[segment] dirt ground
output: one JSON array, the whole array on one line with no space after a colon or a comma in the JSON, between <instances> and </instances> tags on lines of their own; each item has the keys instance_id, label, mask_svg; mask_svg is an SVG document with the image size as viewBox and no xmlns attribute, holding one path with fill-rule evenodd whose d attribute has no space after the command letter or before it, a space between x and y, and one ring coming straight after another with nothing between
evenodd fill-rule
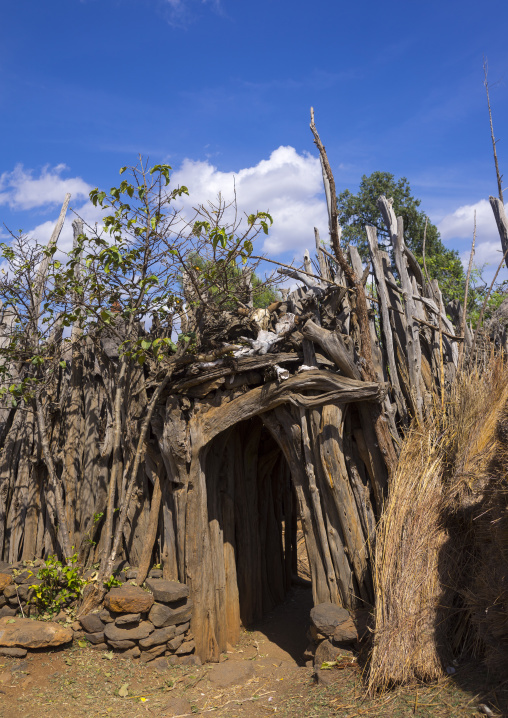
<instances>
[{"instance_id":1,"label":"dirt ground","mask_svg":"<svg viewBox=\"0 0 508 718\"><path fill-rule=\"evenodd\" d=\"M507 715L502 708L508 704L508 685L496 685L476 666L459 666L455 675L435 685L401 689L373 699L366 699L359 667L335 672L336 681L327 688L314 683L311 669L302 664L302 655L307 643L305 636L311 604L310 589L299 587L293 589L285 601L252 630L243 632L239 643L219 664L196 667L171 666L163 659L144 664L76 645L71 649L30 654L24 659L0 658L0 718L89 718L102 717L137 718L206 715L234 718L255 718L272 714L286 718L325 718L338 715L342 718L418 716L427 717L482 716L479 707L483 703L497 716Z\"/></svg>"}]
</instances>

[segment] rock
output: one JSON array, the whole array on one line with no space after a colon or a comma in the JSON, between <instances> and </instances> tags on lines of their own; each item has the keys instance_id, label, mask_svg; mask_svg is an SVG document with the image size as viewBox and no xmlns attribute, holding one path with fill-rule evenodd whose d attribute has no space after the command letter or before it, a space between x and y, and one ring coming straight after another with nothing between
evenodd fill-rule
<instances>
[{"instance_id":1,"label":"rock","mask_svg":"<svg viewBox=\"0 0 508 718\"><path fill-rule=\"evenodd\" d=\"M160 579L153 579L151 578L146 580L146 585L153 594L155 601L163 603L171 603L179 601L188 597L189 595L189 589L187 585L172 581Z\"/></svg>"},{"instance_id":2,"label":"rock","mask_svg":"<svg viewBox=\"0 0 508 718\"><path fill-rule=\"evenodd\" d=\"M160 569L152 569L149 573L149 578L157 579L161 579L163 576L163 571Z\"/></svg>"},{"instance_id":3,"label":"rock","mask_svg":"<svg viewBox=\"0 0 508 718\"><path fill-rule=\"evenodd\" d=\"M184 623L188 622L191 617L193 604L192 599L186 599L180 606L173 608L159 603L155 603L149 613L149 619L157 628Z\"/></svg>"},{"instance_id":4,"label":"rock","mask_svg":"<svg viewBox=\"0 0 508 718\"><path fill-rule=\"evenodd\" d=\"M118 613L140 613L149 611L155 601L153 595L136 586L129 584L124 584L123 586L114 588L106 595L104 603L105 607L111 611Z\"/></svg>"},{"instance_id":5,"label":"rock","mask_svg":"<svg viewBox=\"0 0 508 718\"><path fill-rule=\"evenodd\" d=\"M215 664L209 675L210 683L219 688L223 688L242 683L246 681L254 676L254 668L251 661L246 662L242 661L226 661L225 663Z\"/></svg>"},{"instance_id":6,"label":"rock","mask_svg":"<svg viewBox=\"0 0 508 718\"><path fill-rule=\"evenodd\" d=\"M152 624L147 621L143 621L137 626L130 628L121 628L111 623L106 625L104 632L107 639L111 641L132 640L137 641L148 637L153 632L154 628Z\"/></svg>"},{"instance_id":7,"label":"rock","mask_svg":"<svg viewBox=\"0 0 508 718\"><path fill-rule=\"evenodd\" d=\"M333 638L334 642L341 643L355 643L358 639L358 635L356 627L354 622L351 617L345 621L341 624L337 626L333 634Z\"/></svg>"},{"instance_id":8,"label":"rock","mask_svg":"<svg viewBox=\"0 0 508 718\"><path fill-rule=\"evenodd\" d=\"M187 641L183 642L181 646L176 650L176 655L184 655L192 653L195 649L195 643L192 639L192 641Z\"/></svg>"},{"instance_id":9,"label":"rock","mask_svg":"<svg viewBox=\"0 0 508 718\"><path fill-rule=\"evenodd\" d=\"M335 645L327 639L321 642L316 649L314 660L314 665L319 668L320 668L323 662L331 662L336 660L338 656L354 658L353 652L347 648Z\"/></svg>"},{"instance_id":10,"label":"rock","mask_svg":"<svg viewBox=\"0 0 508 718\"><path fill-rule=\"evenodd\" d=\"M0 609L0 619L3 618L13 617L18 613L17 609L11 606L5 606Z\"/></svg>"},{"instance_id":11,"label":"rock","mask_svg":"<svg viewBox=\"0 0 508 718\"><path fill-rule=\"evenodd\" d=\"M91 646L89 646L95 650L102 651L109 651L110 649L108 645L104 642L104 643L95 644L91 644Z\"/></svg>"},{"instance_id":12,"label":"rock","mask_svg":"<svg viewBox=\"0 0 508 718\"><path fill-rule=\"evenodd\" d=\"M190 622L186 622L186 623L179 625L175 626L175 636L179 636L179 635L184 633L188 630L190 626Z\"/></svg>"},{"instance_id":13,"label":"rock","mask_svg":"<svg viewBox=\"0 0 508 718\"><path fill-rule=\"evenodd\" d=\"M76 620L77 621L72 622L70 627L75 633L81 631L81 626L80 622Z\"/></svg>"},{"instance_id":14,"label":"rock","mask_svg":"<svg viewBox=\"0 0 508 718\"><path fill-rule=\"evenodd\" d=\"M71 629L54 622L48 622L36 621L26 618L18 618L14 619L0 618L0 646L28 648L44 648L62 645L71 642L73 638L73 633Z\"/></svg>"},{"instance_id":15,"label":"rock","mask_svg":"<svg viewBox=\"0 0 508 718\"><path fill-rule=\"evenodd\" d=\"M97 614L102 622L105 624L109 623L114 622L115 619L110 613L107 609L103 609Z\"/></svg>"},{"instance_id":16,"label":"rock","mask_svg":"<svg viewBox=\"0 0 508 718\"><path fill-rule=\"evenodd\" d=\"M14 597L9 598L9 604L16 607L19 606L19 603L17 595L12 596Z\"/></svg>"},{"instance_id":17,"label":"rock","mask_svg":"<svg viewBox=\"0 0 508 718\"><path fill-rule=\"evenodd\" d=\"M317 683L322 686L329 686L335 683L339 677L339 672L335 669L331 669L323 670L317 667L314 673L314 677Z\"/></svg>"},{"instance_id":18,"label":"rock","mask_svg":"<svg viewBox=\"0 0 508 718\"><path fill-rule=\"evenodd\" d=\"M191 714L192 710L191 704L183 698L177 696L173 696L162 708L161 714L168 718L174 718L174 716L184 715Z\"/></svg>"},{"instance_id":19,"label":"rock","mask_svg":"<svg viewBox=\"0 0 508 718\"><path fill-rule=\"evenodd\" d=\"M150 666L154 668L161 673L169 669L169 665L168 660L166 657L162 655L153 660Z\"/></svg>"},{"instance_id":20,"label":"rock","mask_svg":"<svg viewBox=\"0 0 508 718\"><path fill-rule=\"evenodd\" d=\"M136 625L140 623L141 613L136 613L134 614L125 614L116 618L115 623L116 626Z\"/></svg>"},{"instance_id":21,"label":"rock","mask_svg":"<svg viewBox=\"0 0 508 718\"><path fill-rule=\"evenodd\" d=\"M119 650L125 650L133 648L137 644L131 640L124 640L118 641L108 640L109 645L113 648Z\"/></svg>"},{"instance_id":22,"label":"rock","mask_svg":"<svg viewBox=\"0 0 508 718\"><path fill-rule=\"evenodd\" d=\"M350 619L349 611L332 603L322 603L312 608L310 612L310 616L312 623L319 633L323 634L330 638L332 637L337 627Z\"/></svg>"},{"instance_id":23,"label":"rock","mask_svg":"<svg viewBox=\"0 0 508 718\"><path fill-rule=\"evenodd\" d=\"M14 581L17 584L31 583L34 576L34 572L27 570L25 570L12 577Z\"/></svg>"},{"instance_id":24,"label":"rock","mask_svg":"<svg viewBox=\"0 0 508 718\"><path fill-rule=\"evenodd\" d=\"M167 642L167 649L172 652L176 651L182 644L184 641L184 635L180 635Z\"/></svg>"},{"instance_id":25,"label":"rock","mask_svg":"<svg viewBox=\"0 0 508 718\"><path fill-rule=\"evenodd\" d=\"M74 640L79 640L84 639L85 635L85 632L82 630L75 630L77 631L73 631L73 636Z\"/></svg>"},{"instance_id":26,"label":"rock","mask_svg":"<svg viewBox=\"0 0 508 718\"><path fill-rule=\"evenodd\" d=\"M158 645L160 646L155 646L147 650L142 650L140 657L141 662L144 663L148 662L156 658L164 653L166 648L165 645Z\"/></svg>"},{"instance_id":27,"label":"rock","mask_svg":"<svg viewBox=\"0 0 508 718\"><path fill-rule=\"evenodd\" d=\"M339 649L335 646L327 638L317 646L316 651L314 657L314 665L320 668L323 662L330 662L335 661L339 653Z\"/></svg>"},{"instance_id":28,"label":"rock","mask_svg":"<svg viewBox=\"0 0 508 718\"><path fill-rule=\"evenodd\" d=\"M104 642L105 635L103 630L100 632L90 633L86 633L84 634L84 638L92 644L100 644Z\"/></svg>"},{"instance_id":29,"label":"rock","mask_svg":"<svg viewBox=\"0 0 508 718\"><path fill-rule=\"evenodd\" d=\"M168 663L171 666L180 664L180 659L179 657L175 655L170 655L167 651L165 655L166 655Z\"/></svg>"},{"instance_id":30,"label":"rock","mask_svg":"<svg viewBox=\"0 0 508 718\"><path fill-rule=\"evenodd\" d=\"M100 618L98 613L90 613L86 615L79 618L79 622L86 633L96 633L104 631L105 625Z\"/></svg>"},{"instance_id":31,"label":"rock","mask_svg":"<svg viewBox=\"0 0 508 718\"><path fill-rule=\"evenodd\" d=\"M119 656L121 658L139 658L141 654L141 652L138 646L134 645L133 647L129 649L122 652Z\"/></svg>"},{"instance_id":32,"label":"rock","mask_svg":"<svg viewBox=\"0 0 508 718\"><path fill-rule=\"evenodd\" d=\"M198 655L192 654L182 656L179 660L179 665L197 666L201 666L202 662Z\"/></svg>"},{"instance_id":33,"label":"rock","mask_svg":"<svg viewBox=\"0 0 508 718\"><path fill-rule=\"evenodd\" d=\"M175 634L175 630L174 626L170 626L158 629L157 629L146 638L141 640L139 644L142 649L146 649L166 643L172 639Z\"/></svg>"},{"instance_id":34,"label":"rock","mask_svg":"<svg viewBox=\"0 0 508 718\"><path fill-rule=\"evenodd\" d=\"M0 608L1 608L6 605L7 601L7 600L3 594L0 594Z\"/></svg>"},{"instance_id":35,"label":"rock","mask_svg":"<svg viewBox=\"0 0 508 718\"><path fill-rule=\"evenodd\" d=\"M12 584L7 586L6 587L3 592L4 596L8 599L15 598L17 597L17 589L16 585Z\"/></svg>"},{"instance_id":36,"label":"rock","mask_svg":"<svg viewBox=\"0 0 508 718\"><path fill-rule=\"evenodd\" d=\"M27 651L25 648L11 647L0 648L0 656L5 656L19 658L23 658L27 655Z\"/></svg>"},{"instance_id":37,"label":"rock","mask_svg":"<svg viewBox=\"0 0 508 718\"><path fill-rule=\"evenodd\" d=\"M0 591L3 591L5 587L12 583L12 576L9 574L4 573L0 573Z\"/></svg>"},{"instance_id":38,"label":"rock","mask_svg":"<svg viewBox=\"0 0 508 718\"><path fill-rule=\"evenodd\" d=\"M12 574L12 569L13 571L12 565L6 562L0 561L0 573L13 575Z\"/></svg>"},{"instance_id":39,"label":"rock","mask_svg":"<svg viewBox=\"0 0 508 718\"><path fill-rule=\"evenodd\" d=\"M138 571L139 569L134 567L129 569L125 572L126 579L129 580L135 580L137 577Z\"/></svg>"},{"instance_id":40,"label":"rock","mask_svg":"<svg viewBox=\"0 0 508 718\"><path fill-rule=\"evenodd\" d=\"M28 673L29 665L27 661L23 660L21 660L14 664L14 665L11 669L12 674L13 673L20 672Z\"/></svg>"}]
</instances>

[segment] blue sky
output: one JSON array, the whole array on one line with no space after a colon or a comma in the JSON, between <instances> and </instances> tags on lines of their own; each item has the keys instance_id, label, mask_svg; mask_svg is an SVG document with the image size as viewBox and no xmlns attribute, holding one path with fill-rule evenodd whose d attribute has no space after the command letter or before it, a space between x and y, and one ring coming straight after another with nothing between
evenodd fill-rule
<instances>
[{"instance_id":1,"label":"blue sky","mask_svg":"<svg viewBox=\"0 0 508 718\"><path fill-rule=\"evenodd\" d=\"M339 191L347 187L354 192L362 175L380 170L407 177L429 217L440 226L445 243L465 253L471 241L474 207L478 215L478 263L499 263L499 243L487 199L496 189L482 76L482 56L488 56L494 119L501 169L508 173L508 84L507 5L497 0L482 10L479 2L458 1L416 3L386 2L341 3L328 0L256 0L99 0L21 0L3 5L0 33L0 221L15 229L35 230L43 239L49 232L66 190L73 192L71 205L91 221L93 214L85 199L91 186L108 187L117 182L119 166L133 162L140 151L154 162L167 161L175 168L175 180L188 184L193 202L204 200L222 190L227 196L235 173L240 207L247 210L270 209L275 217L274 229L264 248L270 255L288 258L312 246L314 223L326 234L326 218L315 151L308 126L310 105L314 105L318 128L327 148Z\"/></svg>"}]
</instances>

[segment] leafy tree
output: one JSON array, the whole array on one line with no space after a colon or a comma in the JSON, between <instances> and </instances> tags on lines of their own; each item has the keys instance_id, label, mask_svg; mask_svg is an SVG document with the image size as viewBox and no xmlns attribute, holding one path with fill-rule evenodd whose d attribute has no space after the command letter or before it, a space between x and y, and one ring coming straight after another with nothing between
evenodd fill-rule
<instances>
[{"instance_id":1,"label":"leafy tree","mask_svg":"<svg viewBox=\"0 0 508 718\"><path fill-rule=\"evenodd\" d=\"M48 471L48 480L54 495L54 508L50 507L49 514L58 537L64 558L69 561L72 554L69 529L64 507L64 491L49 445L49 434L47 422L48 395L67 365L63 357L66 340L61 341L66 318L72 311L70 294L61 289L61 263L54 257L57 243L52 240L48 246L43 246L29 238L20 231L9 245L3 242L0 246L0 260L2 267L0 278L0 302L3 324L0 351L0 402L3 424L7 423L6 407L16 408L24 415L27 426L34 421L37 427L42 447L42 458Z\"/></svg>"},{"instance_id":2,"label":"leafy tree","mask_svg":"<svg viewBox=\"0 0 508 718\"><path fill-rule=\"evenodd\" d=\"M213 299L214 303L224 309L232 310L238 307L239 302L248 302L245 286L245 266L238 262L229 266L226 270L228 285L228 292L217 286L209 287L209 294ZM252 266L248 266L252 291L253 308L265 308L273 302L279 301L281 297L278 291L271 285L270 281L265 281L258 276ZM206 275L211 269L212 261L196 254L190 258L189 265L192 271ZM183 289L183 276L179 280Z\"/></svg>"},{"instance_id":3,"label":"leafy tree","mask_svg":"<svg viewBox=\"0 0 508 718\"><path fill-rule=\"evenodd\" d=\"M103 531L102 558L96 585L85 599L92 607L103 592L120 545L154 407L184 352L199 348L199 323L212 313L220 313L229 302L238 303L235 278L248 264L255 238L261 232L267 233L272 220L266 212L258 212L240 220L232 211L233 222L226 221L227 206L222 202L198 207L194 219L184 219L174 202L188 190L184 187L170 188L170 166L161 164L150 169L141 161L136 167L122 168L120 184L107 192L93 189L89 199L104 211L103 229L89 227L75 238L75 244L66 261L56 260L56 243L60 229L46 248L20 234L10 245L1 245L0 299L3 303L3 332L0 350L0 422L5 411L29 409L38 427L56 509L53 520L64 559L71 561L71 536L66 515L67 461L58 471L51 454L46 421L52 388L70 368L66 357L83 352L83 340L92 340L102 357L101 341L107 341L116 348L106 363L116 378L110 391L106 392L111 433L111 469L109 473ZM129 388L145 370L158 379L142 416L133 416L129 410ZM204 257L203 268L194 268L191 257ZM187 334L175 341L173 328L180 326ZM199 307L199 311L189 307L191 298ZM62 338L62 334L72 327L71 337Z\"/></svg>"},{"instance_id":4,"label":"leafy tree","mask_svg":"<svg viewBox=\"0 0 508 718\"><path fill-rule=\"evenodd\" d=\"M340 224L342 228L342 241L344 245L353 244L357 246L362 257L367 260L369 256L368 242L364 225L368 224L377 228L379 243L385 248L390 249L390 239L377 206L377 200L381 194L393 199L393 208L396 215L403 218L405 243L423 266L423 243L426 221L426 264L430 277L438 279L445 301L453 299L463 299L465 282L464 270L457 251L448 249L444 246L436 226L430 222L424 212L419 209L421 201L413 196L409 182L405 177L396 180L393 174L385 172L374 172L369 176L363 175L357 195L353 194L347 189L338 195L337 199Z\"/></svg>"},{"instance_id":5,"label":"leafy tree","mask_svg":"<svg viewBox=\"0 0 508 718\"><path fill-rule=\"evenodd\" d=\"M71 287L74 281L75 313L85 328L94 335L105 332L116 337L119 350L117 373L111 410L113 434L112 469L110 473L104 530L103 553L96 591L89 594L89 603L94 606L103 592L102 584L110 577L121 542L130 501L134 491L152 412L171 375L177 361L193 339L192 348L200 348L199 334L208 312L220 312L228 301L237 301L233 278L240 264L245 266L253 250L253 242L260 232L267 233L272 220L266 212L258 212L247 217L244 227L234 214L234 221L228 224L225 218L228 207L222 202L199 207L192 222L183 218L174 201L188 192L186 187L169 188L171 166L163 164L148 168L141 159L137 166L121 168L120 175L127 174L118 187L113 187L107 192L95 189L89 194L93 204L111 212L104 219L104 231L90 229L89 236L81 235L67 265L66 278ZM130 374L145 363L163 378L156 386L138 430L137 444L133 457L122 456L122 438L127 432L125 406ZM171 332L175 316L185 331L178 348L172 341ZM145 322L158 329L167 329L164 336L142 330ZM117 483L123 469L125 493L117 498ZM116 500L120 498L119 515L115 517ZM77 272L81 262L86 268L86 273ZM197 256L204 258L200 267L194 260Z\"/></svg>"}]
</instances>

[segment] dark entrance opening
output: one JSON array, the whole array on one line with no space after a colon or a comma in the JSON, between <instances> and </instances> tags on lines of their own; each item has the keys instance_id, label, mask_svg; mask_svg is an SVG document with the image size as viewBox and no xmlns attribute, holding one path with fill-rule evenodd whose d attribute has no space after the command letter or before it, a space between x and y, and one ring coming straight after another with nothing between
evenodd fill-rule
<instances>
[{"instance_id":1,"label":"dark entrance opening","mask_svg":"<svg viewBox=\"0 0 508 718\"><path fill-rule=\"evenodd\" d=\"M258 416L238 424L217 436L209 448L206 460L206 477L208 512L212 546L222 547L226 575L215 584L223 587L223 596L225 611L219 610L226 620L229 643L236 643L241 625L261 631L300 662L305 648L307 621L302 619L302 611L307 614L312 606L311 582L305 580L306 552L289 466L281 450ZM216 561L219 572L221 561ZM302 576L298 577L299 563ZM306 608L300 610L302 601Z\"/></svg>"}]
</instances>

